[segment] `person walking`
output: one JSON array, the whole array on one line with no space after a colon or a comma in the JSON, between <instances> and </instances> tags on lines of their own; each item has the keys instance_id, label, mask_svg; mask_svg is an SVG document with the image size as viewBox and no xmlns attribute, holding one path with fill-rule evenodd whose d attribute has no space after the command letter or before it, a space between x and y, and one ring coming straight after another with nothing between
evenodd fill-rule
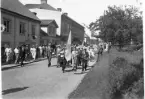
<instances>
[{"instance_id":1,"label":"person walking","mask_svg":"<svg viewBox=\"0 0 145 99\"><path fill-rule=\"evenodd\" d=\"M38 45L36 47L36 59L40 58L40 51Z\"/></svg>"},{"instance_id":2,"label":"person walking","mask_svg":"<svg viewBox=\"0 0 145 99\"><path fill-rule=\"evenodd\" d=\"M30 53L29 48L27 44L25 47L25 53L26 51L25 57L25 61L28 61L29 57L29 51Z\"/></svg>"},{"instance_id":3,"label":"person walking","mask_svg":"<svg viewBox=\"0 0 145 99\"><path fill-rule=\"evenodd\" d=\"M85 57L84 58L85 70L87 70L89 58L89 52L88 54L87 49L85 49Z\"/></svg>"},{"instance_id":4,"label":"person walking","mask_svg":"<svg viewBox=\"0 0 145 99\"><path fill-rule=\"evenodd\" d=\"M60 53L60 67L62 67L62 71L64 74L66 66L67 62L67 60L65 58L65 48L63 48L63 49Z\"/></svg>"},{"instance_id":5,"label":"person walking","mask_svg":"<svg viewBox=\"0 0 145 99\"><path fill-rule=\"evenodd\" d=\"M15 56L15 64L19 63L18 62L19 54L19 50L17 46L14 50Z\"/></svg>"},{"instance_id":6,"label":"person walking","mask_svg":"<svg viewBox=\"0 0 145 99\"><path fill-rule=\"evenodd\" d=\"M99 53L102 57L103 51L103 46L101 45L99 49Z\"/></svg>"},{"instance_id":7,"label":"person walking","mask_svg":"<svg viewBox=\"0 0 145 99\"><path fill-rule=\"evenodd\" d=\"M99 60L99 55L100 57L99 53L100 55L99 51L100 47L101 46L97 45L96 46L94 49L97 56L96 59L97 57L96 61L97 60L96 62L100 61Z\"/></svg>"},{"instance_id":8,"label":"person walking","mask_svg":"<svg viewBox=\"0 0 145 99\"><path fill-rule=\"evenodd\" d=\"M46 51L47 55L48 63L48 67L52 66L51 65L52 52L51 44L49 44Z\"/></svg>"},{"instance_id":9,"label":"person walking","mask_svg":"<svg viewBox=\"0 0 145 99\"><path fill-rule=\"evenodd\" d=\"M103 51L103 46L101 44L99 47L98 45L98 50L97 55L98 53L97 58L97 63L100 59L100 54L102 57Z\"/></svg>"},{"instance_id":10,"label":"person walking","mask_svg":"<svg viewBox=\"0 0 145 99\"><path fill-rule=\"evenodd\" d=\"M25 45L22 45L20 49L20 61L21 63L20 64L22 68L24 65L24 63L23 63L25 59L26 50L25 49Z\"/></svg>"},{"instance_id":11,"label":"person walking","mask_svg":"<svg viewBox=\"0 0 145 99\"><path fill-rule=\"evenodd\" d=\"M111 47L111 43L108 43L108 54L110 51Z\"/></svg>"},{"instance_id":12,"label":"person walking","mask_svg":"<svg viewBox=\"0 0 145 99\"><path fill-rule=\"evenodd\" d=\"M76 47L74 47L72 51L72 66L73 70L76 70L77 68L77 63L76 65L77 61L77 54Z\"/></svg>"},{"instance_id":13,"label":"person walking","mask_svg":"<svg viewBox=\"0 0 145 99\"><path fill-rule=\"evenodd\" d=\"M14 57L15 59L14 54L14 49L10 48L10 51L9 62L10 63L14 62Z\"/></svg>"},{"instance_id":14,"label":"person walking","mask_svg":"<svg viewBox=\"0 0 145 99\"><path fill-rule=\"evenodd\" d=\"M7 46L5 50L6 56L6 63L9 63L10 57L10 55L11 51L9 46Z\"/></svg>"},{"instance_id":15,"label":"person walking","mask_svg":"<svg viewBox=\"0 0 145 99\"><path fill-rule=\"evenodd\" d=\"M41 58L42 56L42 46L39 46L40 56Z\"/></svg>"},{"instance_id":16,"label":"person walking","mask_svg":"<svg viewBox=\"0 0 145 99\"><path fill-rule=\"evenodd\" d=\"M2 58L1 62L4 63L6 62L6 58L5 47L1 47L1 60Z\"/></svg>"},{"instance_id":17,"label":"person walking","mask_svg":"<svg viewBox=\"0 0 145 99\"><path fill-rule=\"evenodd\" d=\"M82 72L83 74L84 70L86 71L87 70L88 62L89 55L85 47L83 50L83 54L82 57L83 55L82 60Z\"/></svg>"},{"instance_id":18,"label":"person walking","mask_svg":"<svg viewBox=\"0 0 145 99\"><path fill-rule=\"evenodd\" d=\"M80 66L81 64L81 50L82 49L78 48L77 61L77 66Z\"/></svg>"},{"instance_id":19,"label":"person walking","mask_svg":"<svg viewBox=\"0 0 145 99\"><path fill-rule=\"evenodd\" d=\"M60 63L60 53L61 49L59 45L58 44L57 51L57 56L56 54L57 60L57 67L59 67Z\"/></svg>"},{"instance_id":20,"label":"person walking","mask_svg":"<svg viewBox=\"0 0 145 99\"><path fill-rule=\"evenodd\" d=\"M31 55L32 53L33 60L36 60L36 47L35 49L34 44L31 49L30 48L31 51Z\"/></svg>"},{"instance_id":21,"label":"person walking","mask_svg":"<svg viewBox=\"0 0 145 99\"><path fill-rule=\"evenodd\" d=\"M42 56L44 59L45 55L45 48L43 44L42 49Z\"/></svg>"}]
</instances>

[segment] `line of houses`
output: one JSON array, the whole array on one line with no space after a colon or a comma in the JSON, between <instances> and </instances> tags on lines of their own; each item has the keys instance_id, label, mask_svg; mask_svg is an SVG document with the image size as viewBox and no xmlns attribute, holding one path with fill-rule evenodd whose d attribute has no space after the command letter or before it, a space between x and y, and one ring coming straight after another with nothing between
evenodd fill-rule
<instances>
[{"instance_id":1,"label":"line of houses","mask_svg":"<svg viewBox=\"0 0 145 99\"><path fill-rule=\"evenodd\" d=\"M63 13L61 8L57 8L57 9L53 7L47 3L47 0L41 0L41 4L28 4L24 5L18 0L1 0L1 8L0 6L1 14L1 25L2 23L5 27L4 31L1 34L1 46L3 47L7 45L13 48L23 44L38 45L46 45L51 42L51 43L58 44L62 44L66 43L70 30L72 33L72 43L82 43L84 39L84 36L85 32L84 27L74 20L68 16L68 13Z\"/></svg>"}]
</instances>

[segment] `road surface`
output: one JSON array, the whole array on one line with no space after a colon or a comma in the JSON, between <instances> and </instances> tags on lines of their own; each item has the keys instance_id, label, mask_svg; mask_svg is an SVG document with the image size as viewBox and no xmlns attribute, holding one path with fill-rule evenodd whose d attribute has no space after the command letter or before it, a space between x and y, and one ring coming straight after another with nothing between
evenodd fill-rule
<instances>
[{"instance_id":1,"label":"road surface","mask_svg":"<svg viewBox=\"0 0 145 99\"><path fill-rule=\"evenodd\" d=\"M68 71L64 73L62 73L61 68L57 68L56 65L56 58L52 59L52 65L51 67L47 67L47 60L46 60L25 65L25 67L21 67L13 69L2 71L2 95L3 99L67 99L69 93L73 91L81 81L84 76L89 70L86 73L82 74L81 73L81 67L75 72L76 71L71 71L72 68L70 67L66 69ZM89 63L89 65L92 65L94 63ZM89 68L91 68L90 66Z\"/></svg>"}]
</instances>

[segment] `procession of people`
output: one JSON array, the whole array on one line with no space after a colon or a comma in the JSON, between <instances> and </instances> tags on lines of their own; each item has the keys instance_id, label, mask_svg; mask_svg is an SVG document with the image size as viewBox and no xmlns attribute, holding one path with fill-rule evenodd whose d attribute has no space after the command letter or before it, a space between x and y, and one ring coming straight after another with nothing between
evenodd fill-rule
<instances>
[{"instance_id":1,"label":"procession of people","mask_svg":"<svg viewBox=\"0 0 145 99\"><path fill-rule=\"evenodd\" d=\"M82 67L82 73L87 70L88 65L89 61L95 60L94 61L98 62L104 51L107 52L108 52L109 49L105 49L104 50L103 45L95 45L98 47L96 48L92 46L75 45L72 45L71 48L71 60L67 60L66 53L66 49L67 51L66 45L64 46L58 45L57 48L56 56L57 60L57 67L61 67L62 69L63 74L65 72L65 68L72 66L70 67L72 67L72 71L77 71L79 65L80 66ZM48 45L48 49L47 53L48 52L47 56L48 60L48 65L50 68L51 64L52 51L53 53L52 49L54 48L51 48L51 45ZM108 48L110 47L105 47ZM97 56L96 58L94 57Z\"/></svg>"},{"instance_id":2,"label":"procession of people","mask_svg":"<svg viewBox=\"0 0 145 99\"><path fill-rule=\"evenodd\" d=\"M17 64L21 63L21 66L23 66L23 62L26 61L26 62L32 60L34 61L39 58L45 58L47 55L47 46L45 45L38 46L36 45L30 45L32 46L25 44L18 46L13 49L9 46L8 45L4 47L1 48L2 62L2 64L9 64L13 63Z\"/></svg>"},{"instance_id":3,"label":"procession of people","mask_svg":"<svg viewBox=\"0 0 145 99\"><path fill-rule=\"evenodd\" d=\"M109 44L104 45L100 44L96 45L71 45L71 57L68 61L66 56L66 54L65 56L67 50L66 45L55 45L50 43L46 46L38 46L32 45L32 47L31 47L27 45L22 45L18 47L16 47L13 51L8 45L5 49L3 53L5 53L2 55L5 55L5 60L8 64L11 59L12 52L15 57L15 64L21 64L19 65L24 66L24 61L29 61L27 60L32 59L34 62L37 58L41 58L47 57L48 61L48 67L50 67L53 56L55 56L56 59L57 57L57 67L61 67L63 73L65 72L65 68L68 68L66 67L70 66L72 67L72 71L77 71L79 65L80 66L82 67L82 72L86 71L88 66L89 61L95 60L97 63L102 55L103 51L109 52Z\"/></svg>"}]
</instances>

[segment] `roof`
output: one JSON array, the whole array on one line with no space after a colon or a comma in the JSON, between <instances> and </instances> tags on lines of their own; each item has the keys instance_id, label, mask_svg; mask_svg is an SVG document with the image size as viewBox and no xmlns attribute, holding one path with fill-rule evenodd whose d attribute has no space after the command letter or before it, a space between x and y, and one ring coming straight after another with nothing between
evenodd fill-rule
<instances>
[{"instance_id":1,"label":"roof","mask_svg":"<svg viewBox=\"0 0 145 99\"><path fill-rule=\"evenodd\" d=\"M82 28L84 29L84 26L83 26L71 18L67 15L66 16L63 12L62 16L66 18L67 18L72 21L78 25Z\"/></svg>"},{"instance_id":2,"label":"roof","mask_svg":"<svg viewBox=\"0 0 145 99\"><path fill-rule=\"evenodd\" d=\"M56 27L57 29L58 27L58 26L55 20L41 20L41 25L45 26L50 24L53 23Z\"/></svg>"},{"instance_id":3,"label":"roof","mask_svg":"<svg viewBox=\"0 0 145 99\"><path fill-rule=\"evenodd\" d=\"M39 20L40 21L38 17L36 16L28 9L18 0L2 0L1 3L1 7L0 8L13 12L19 14L23 16L28 17L35 20Z\"/></svg>"},{"instance_id":4,"label":"roof","mask_svg":"<svg viewBox=\"0 0 145 99\"><path fill-rule=\"evenodd\" d=\"M42 9L44 9L56 11L59 11L57 10L53 7L51 5L47 4L43 3L45 4L26 4L25 6L30 9L37 8Z\"/></svg>"},{"instance_id":5,"label":"roof","mask_svg":"<svg viewBox=\"0 0 145 99\"><path fill-rule=\"evenodd\" d=\"M41 29L40 28L40 32L41 36L48 36L48 34L44 31Z\"/></svg>"}]
</instances>

